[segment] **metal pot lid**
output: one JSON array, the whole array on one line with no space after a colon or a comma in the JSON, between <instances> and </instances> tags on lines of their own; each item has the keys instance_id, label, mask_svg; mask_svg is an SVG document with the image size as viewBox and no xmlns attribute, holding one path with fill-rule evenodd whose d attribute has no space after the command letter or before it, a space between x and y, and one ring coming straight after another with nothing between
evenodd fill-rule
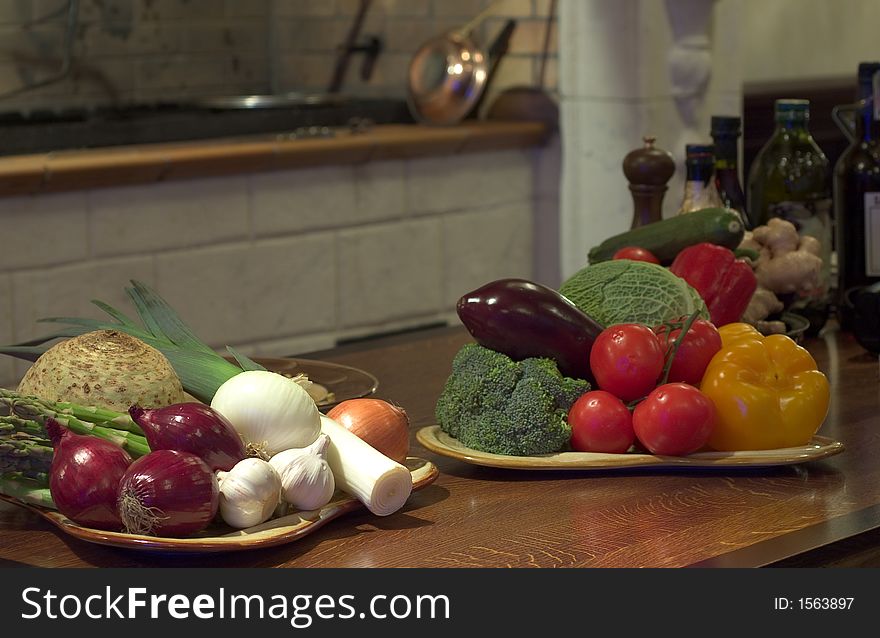
<instances>
[{"instance_id":1,"label":"metal pot lid","mask_svg":"<svg viewBox=\"0 0 880 638\"><path fill-rule=\"evenodd\" d=\"M410 63L408 75L408 105L413 116L420 122L443 125L455 124L465 117L482 94L488 73L486 58L483 52L468 38L454 32L427 41L417 52Z\"/></svg>"},{"instance_id":2,"label":"metal pot lid","mask_svg":"<svg viewBox=\"0 0 880 638\"><path fill-rule=\"evenodd\" d=\"M290 92L279 94L262 94L231 96L224 96L201 98L193 102L196 107L226 110L236 110L286 108L297 106L316 106L341 104L347 102L350 98L339 94L323 93L311 93Z\"/></svg>"}]
</instances>

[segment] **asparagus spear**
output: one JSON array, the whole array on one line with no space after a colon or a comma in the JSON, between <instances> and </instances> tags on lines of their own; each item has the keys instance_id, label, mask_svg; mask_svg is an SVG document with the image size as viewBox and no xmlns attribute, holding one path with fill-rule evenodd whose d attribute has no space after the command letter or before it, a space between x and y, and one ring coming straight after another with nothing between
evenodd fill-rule
<instances>
[{"instance_id":1,"label":"asparagus spear","mask_svg":"<svg viewBox=\"0 0 880 638\"><path fill-rule=\"evenodd\" d=\"M48 480L44 478L42 480L24 476L20 473L0 474L0 493L10 496L26 503L52 509L56 509L55 505L48 487Z\"/></svg>"},{"instance_id":2,"label":"asparagus spear","mask_svg":"<svg viewBox=\"0 0 880 638\"><path fill-rule=\"evenodd\" d=\"M50 472L53 455L53 448L39 443L25 434L14 433L10 435L0 437L0 474L12 472L19 472L29 475Z\"/></svg>"},{"instance_id":3,"label":"asparagus spear","mask_svg":"<svg viewBox=\"0 0 880 638\"><path fill-rule=\"evenodd\" d=\"M75 433L83 435L91 435L108 440L124 448L134 459L151 452L146 440L143 436L124 430L116 429L110 426L110 422L103 421L99 424L82 421L70 414L62 413L52 409L49 404L33 397L20 396L5 389L0 396L0 417L13 416L36 422L40 426L44 428L46 418L52 417Z\"/></svg>"},{"instance_id":4,"label":"asparagus spear","mask_svg":"<svg viewBox=\"0 0 880 638\"><path fill-rule=\"evenodd\" d=\"M29 401L40 406L53 413L71 415L80 421L94 423L102 426L126 431L143 436L143 431L131 418L128 414L96 406L85 406L67 402L57 402L53 403L33 396L27 396ZM24 398L20 394L7 390L0 389L0 402L4 399L19 399Z\"/></svg>"}]
</instances>

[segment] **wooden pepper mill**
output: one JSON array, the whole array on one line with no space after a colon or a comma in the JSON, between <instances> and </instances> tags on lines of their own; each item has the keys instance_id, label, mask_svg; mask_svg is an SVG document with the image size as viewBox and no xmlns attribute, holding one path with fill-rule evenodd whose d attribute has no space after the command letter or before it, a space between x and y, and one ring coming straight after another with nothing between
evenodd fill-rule
<instances>
[{"instance_id":1,"label":"wooden pepper mill","mask_svg":"<svg viewBox=\"0 0 880 638\"><path fill-rule=\"evenodd\" d=\"M675 162L670 152L654 147L655 138L650 136L643 137L644 147L628 152L623 161L623 171L628 181L634 204L634 213L631 228L645 225L662 219L662 201L667 188L667 184L675 172Z\"/></svg>"}]
</instances>

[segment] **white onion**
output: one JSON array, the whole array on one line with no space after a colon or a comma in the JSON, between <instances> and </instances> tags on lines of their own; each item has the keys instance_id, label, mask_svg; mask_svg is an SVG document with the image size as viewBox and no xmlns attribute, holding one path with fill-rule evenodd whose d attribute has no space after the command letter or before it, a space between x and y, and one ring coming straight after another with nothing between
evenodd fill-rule
<instances>
[{"instance_id":1,"label":"white onion","mask_svg":"<svg viewBox=\"0 0 880 638\"><path fill-rule=\"evenodd\" d=\"M228 419L244 440L250 452L255 453L264 458L268 458L284 450L310 446L317 438L321 431L320 413L315 402L306 390L294 380L277 373L268 371L245 371L230 378L219 387L211 402L211 407Z\"/></svg>"}]
</instances>

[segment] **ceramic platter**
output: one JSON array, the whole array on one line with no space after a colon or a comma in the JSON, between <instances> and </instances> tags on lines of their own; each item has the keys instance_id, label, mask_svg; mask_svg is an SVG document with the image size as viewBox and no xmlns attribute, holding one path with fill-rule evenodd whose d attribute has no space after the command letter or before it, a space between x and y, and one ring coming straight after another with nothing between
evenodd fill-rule
<instances>
[{"instance_id":1,"label":"ceramic platter","mask_svg":"<svg viewBox=\"0 0 880 638\"><path fill-rule=\"evenodd\" d=\"M732 467L743 468L789 465L826 458L844 451L843 443L821 436L814 436L809 444L798 447L756 451L718 452L701 452L679 457L634 453L618 454L571 452L534 456L510 456L487 453L465 447L454 438L441 431L437 425L423 428L417 432L417 440L429 450L438 454L472 464L492 467L531 470L551 469L556 470L604 470L650 468L682 468L705 469Z\"/></svg>"},{"instance_id":2,"label":"ceramic platter","mask_svg":"<svg viewBox=\"0 0 880 638\"><path fill-rule=\"evenodd\" d=\"M201 553L239 551L280 545L290 543L314 532L327 523L349 512L362 509L363 505L354 498L338 491L332 501L321 509L307 512L299 512L276 518L254 527L238 530L221 524L213 525L199 534L185 538L164 538L104 531L80 526L56 511L22 503L11 497L0 495L0 500L16 504L35 512L63 532L78 539L106 546L169 553ZM439 475L435 465L429 461L415 457L408 457L406 466L412 474L414 492L431 484Z\"/></svg>"}]
</instances>

